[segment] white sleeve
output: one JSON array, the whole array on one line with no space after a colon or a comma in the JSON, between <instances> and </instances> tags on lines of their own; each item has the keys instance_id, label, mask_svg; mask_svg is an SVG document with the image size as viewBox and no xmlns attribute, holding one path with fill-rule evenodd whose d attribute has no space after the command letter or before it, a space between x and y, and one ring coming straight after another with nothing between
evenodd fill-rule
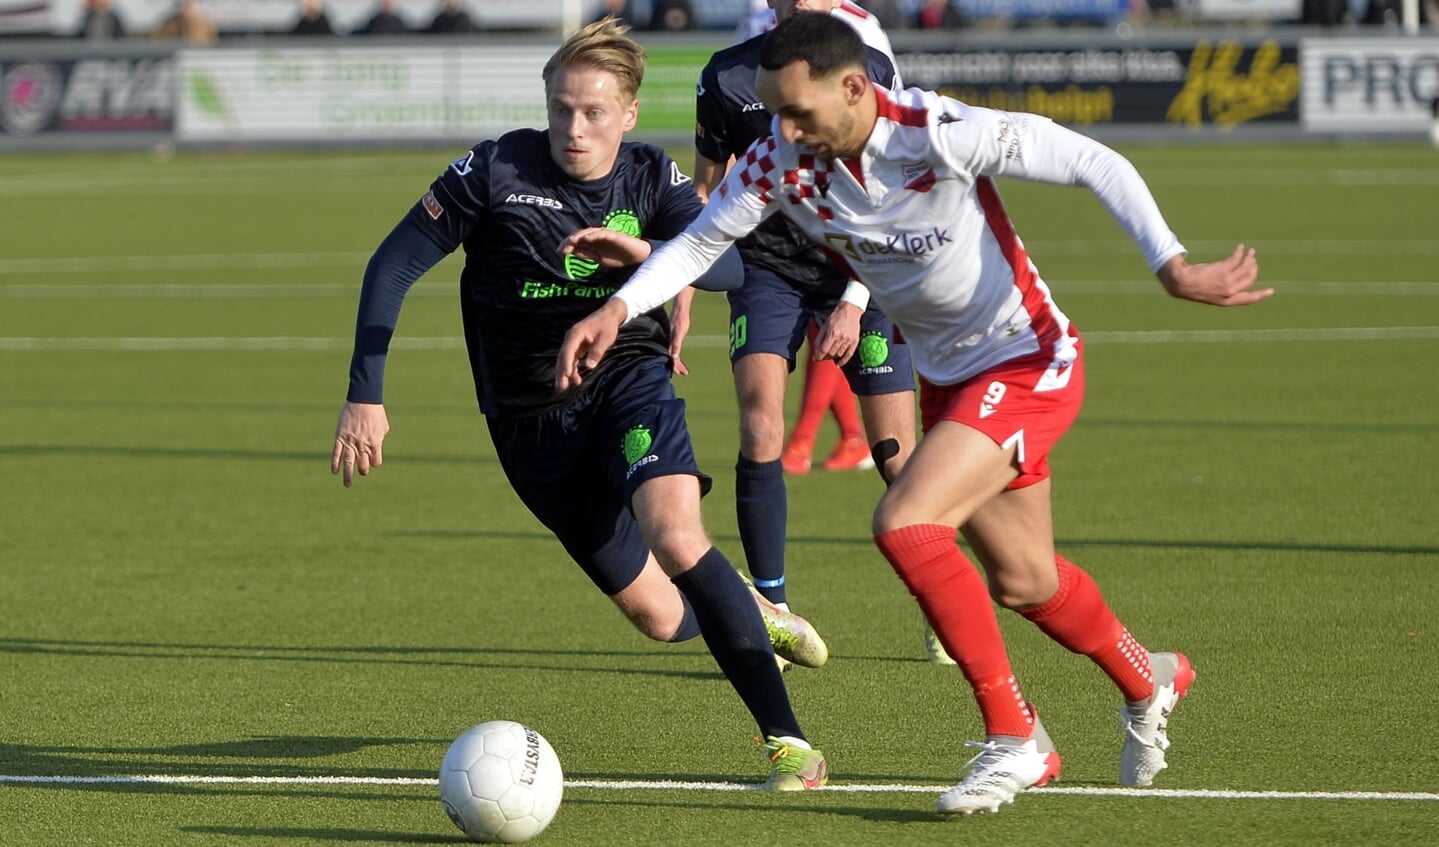
<instances>
[{"instance_id":1,"label":"white sleeve","mask_svg":"<svg viewBox=\"0 0 1439 847\"><path fill-rule=\"evenodd\" d=\"M748 190L736 177L733 167L730 175L705 206L699 217L682 232L662 245L644 261L627 282L612 296L625 302L628 308L626 321L664 304L702 275L732 243L750 232L766 217L769 210L755 190Z\"/></svg>"},{"instance_id":2,"label":"white sleeve","mask_svg":"<svg viewBox=\"0 0 1439 847\"><path fill-rule=\"evenodd\" d=\"M975 175L1005 176L1050 184L1085 187L1092 191L1142 252L1154 272L1170 258L1187 251L1167 224L1143 178L1126 158L1098 141L1061 126L1044 117L1026 113L1012 113L966 106L950 101L945 108L960 119L941 123L937 129L938 143L951 164Z\"/></svg>"}]
</instances>

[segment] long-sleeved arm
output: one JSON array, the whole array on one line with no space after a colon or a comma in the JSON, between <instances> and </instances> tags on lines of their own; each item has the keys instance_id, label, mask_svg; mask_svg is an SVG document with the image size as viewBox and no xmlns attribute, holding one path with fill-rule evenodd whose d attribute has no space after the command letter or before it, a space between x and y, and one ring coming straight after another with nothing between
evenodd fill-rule
<instances>
[{"instance_id":1,"label":"long-sleeved arm","mask_svg":"<svg viewBox=\"0 0 1439 847\"><path fill-rule=\"evenodd\" d=\"M396 326L404 297L415 281L447 255L447 251L438 245L417 226L411 218L406 218L397 225L380 245L369 261L364 275L357 316L347 401L361 403L383 403L383 379L388 348Z\"/></svg>"},{"instance_id":2,"label":"long-sleeved arm","mask_svg":"<svg viewBox=\"0 0 1439 847\"><path fill-rule=\"evenodd\" d=\"M1174 255L1187 252L1165 221L1148 186L1133 165L1120 154L1097 141L1036 115L970 108L963 112L963 120L950 125L951 154L973 173L1010 177L1051 184L1086 187L1093 192L1142 252L1153 272Z\"/></svg>"},{"instance_id":3,"label":"long-sleeved arm","mask_svg":"<svg viewBox=\"0 0 1439 847\"><path fill-rule=\"evenodd\" d=\"M728 251L738 259L737 253L729 249L734 242L758 225L765 213L762 201L745 193L742 185L736 180L726 195L713 197L699 217L684 231L658 248L613 296L626 303L628 310L626 320L664 304L704 274Z\"/></svg>"}]
</instances>

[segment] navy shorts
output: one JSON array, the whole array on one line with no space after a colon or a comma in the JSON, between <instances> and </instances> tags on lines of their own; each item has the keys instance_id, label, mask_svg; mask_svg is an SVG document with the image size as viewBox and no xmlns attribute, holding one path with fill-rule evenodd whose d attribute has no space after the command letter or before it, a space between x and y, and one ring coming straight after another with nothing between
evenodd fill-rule
<instances>
[{"instance_id":1,"label":"navy shorts","mask_svg":"<svg viewBox=\"0 0 1439 847\"><path fill-rule=\"evenodd\" d=\"M770 269L746 266L742 287L727 294L730 306L730 355L732 363L749 354L770 353L785 357L792 372L812 316L822 322L839 303L840 297L797 288ZM858 395L875 395L914 390L914 376L907 346L897 340L894 324L871 303L860 318L860 341L858 350L843 367L851 389Z\"/></svg>"},{"instance_id":2,"label":"navy shorts","mask_svg":"<svg viewBox=\"0 0 1439 847\"><path fill-rule=\"evenodd\" d=\"M649 552L628 506L637 486L652 478L680 474L696 476L704 494L710 489L713 480L698 469L687 429L684 402L674 395L668 359L654 357L603 376L605 383L581 395L576 404L535 416L486 418L502 469L523 503L550 530L600 590L610 596L631 585L644 566Z\"/></svg>"}]
</instances>

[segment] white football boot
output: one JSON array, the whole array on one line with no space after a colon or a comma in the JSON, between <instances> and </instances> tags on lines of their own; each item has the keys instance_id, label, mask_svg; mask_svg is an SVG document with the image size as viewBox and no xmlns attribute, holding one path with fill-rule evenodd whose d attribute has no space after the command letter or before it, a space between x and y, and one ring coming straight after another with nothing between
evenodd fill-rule
<instances>
[{"instance_id":1,"label":"white football boot","mask_svg":"<svg viewBox=\"0 0 1439 847\"><path fill-rule=\"evenodd\" d=\"M1196 675L1186 657L1178 653L1160 652L1149 655L1155 689L1148 702L1140 704L1125 703L1120 706L1120 729L1124 736L1120 767L1120 784L1131 787L1150 786L1157 775L1167 767L1166 752L1170 745L1167 735L1168 721L1179 700L1183 698Z\"/></svg>"},{"instance_id":2,"label":"white football boot","mask_svg":"<svg viewBox=\"0 0 1439 847\"><path fill-rule=\"evenodd\" d=\"M979 748L980 752L967 765L970 769L958 785L941 795L937 803L938 813L948 817L962 815L967 816L977 812L997 813L1001 805L1012 802L1016 795L1033 786L1041 786L1059 777L1061 766L1060 757L1032 706L1027 706L1035 721L1031 737L1019 745L992 740L983 743L967 741L966 746Z\"/></svg>"}]
</instances>

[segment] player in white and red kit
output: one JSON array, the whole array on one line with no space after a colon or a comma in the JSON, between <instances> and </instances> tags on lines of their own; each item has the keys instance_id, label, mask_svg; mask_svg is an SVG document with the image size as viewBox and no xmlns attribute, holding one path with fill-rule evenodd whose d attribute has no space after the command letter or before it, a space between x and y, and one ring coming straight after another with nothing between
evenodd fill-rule
<instances>
[{"instance_id":1,"label":"player in white and red kit","mask_svg":"<svg viewBox=\"0 0 1439 847\"><path fill-rule=\"evenodd\" d=\"M1258 261L1242 244L1223 261L1191 266L1137 171L1115 151L1038 116L981 109L919 89L891 95L873 86L863 72L864 50L851 29L818 15L800 15L771 31L761 55L757 89L775 118L774 133L750 148L696 222L654 254L608 304L570 330L557 363L560 386L581 378L576 363L597 363L621 322L663 301L716 258L724 247L778 209L843 259L855 278L853 297L867 290L904 333L920 376L925 436L874 512L875 542L914 596L974 690L988 735L965 778L938 799L943 814L995 811L1021 791L1058 775L1060 759L1015 681L989 598L1018 612L1067 649L1090 657L1121 689L1125 734L1119 773L1125 785L1148 785L1166 765L1168 716L1195 676L1184 655L1148 652L1129 635L1086 573L1054 552L1047 453L1077 414L1084 388L1080 335L1055 304L1007 218L991 177L1002 176L1089 188L1125 229L1171 296L1218 305L1244 305L1269 297L1272 289L1255 289ZM566 239L561 250L603 256L608 237L588 229ZM958 527L989 576L989 589L954 541Z\"/></svg>"}]
</instances>

